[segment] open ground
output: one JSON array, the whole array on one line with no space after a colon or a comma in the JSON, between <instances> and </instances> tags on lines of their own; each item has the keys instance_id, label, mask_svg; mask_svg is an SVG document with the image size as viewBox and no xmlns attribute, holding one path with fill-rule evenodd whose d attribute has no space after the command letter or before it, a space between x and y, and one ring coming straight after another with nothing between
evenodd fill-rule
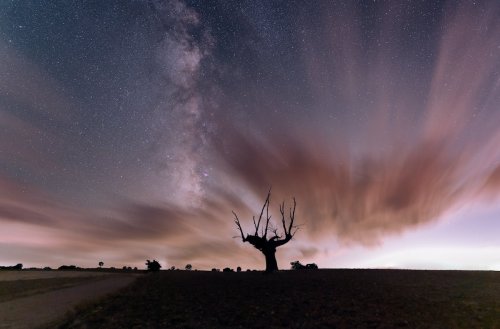
<instances>
[{"instance_id":1,"label":"open ground","mask_svg":"<svg viewBox=\"0 0 500 329\"><path fill-rule=\"evenodd\" d=\"M500 328L500 272L450 271L374 270L335 269L325 270L282 271L266 276L260 272L227 273L195 271L164 271L145 275L113 296L79 308L77 312L60 320L53 328Z\"/></svg>"},{"instance_id":2,"label":"open ground","mask_svg":"<svg viewBox=\"0 0 500 329\"><path fill-rule=\"evenodd\" d=\"M83 302L94 301L131 283L136 276L129 273L123 274L100 272L78 271L0 271L0 329L30 329L56 321L67 313L74 312L75 307Z\"/></svg>"}]
</instances>

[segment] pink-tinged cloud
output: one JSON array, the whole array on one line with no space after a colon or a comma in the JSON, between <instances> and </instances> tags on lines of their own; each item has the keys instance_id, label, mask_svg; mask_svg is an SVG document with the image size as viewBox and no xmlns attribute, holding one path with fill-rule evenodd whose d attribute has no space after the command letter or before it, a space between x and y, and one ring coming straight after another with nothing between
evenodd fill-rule
<instances>
[{"instance_id":1,"label":"pink-tinged cloud","mask_svg":"<svg viewBox=\"0 0 500 329\"><path fill-rule=\"evenodd\" d=\"M278 118L267 113L258 121L272 127L268 133L250 125L234 127L222 125L223 135L215 142L223 168L235 185L242 184L259 196L271 185L278 201L295 195L299 203L298 218L306 223L304 231L314 237L330 237L345 243L378 244L387 235L400 233L437 220L445 214L474 201L477 195L484 196L483 181L490 191L496 186L497 174L490 169L500 161L499 123L500 81L495 73L500 62L500 24L497 10L465 4L449 14L443 22L437 59L427 84L429 89L415 88L411 81L403 81L399 75L406 66L403 59L391 60L389 56L397 51L391 48L389 41L397 37L396 23L390 23L380 31L380 42L387 40L389 45L374 53L374 64L363 63L362 45L351 41L361 39L355 25L346 30L341 19L327 30L332 32L331 57L323 57L324 52L314 52L314 40L310 53L303 54L309 71L311 89L320 105L332 107L345 106L365 119L361 122L347 122L345 126L332 125L325 119L318 124L310 123L314 117L302 117L302 124L284 124L286 117ZM370 103L366 99L377 100Z\"/></svg>"}]
</instances>

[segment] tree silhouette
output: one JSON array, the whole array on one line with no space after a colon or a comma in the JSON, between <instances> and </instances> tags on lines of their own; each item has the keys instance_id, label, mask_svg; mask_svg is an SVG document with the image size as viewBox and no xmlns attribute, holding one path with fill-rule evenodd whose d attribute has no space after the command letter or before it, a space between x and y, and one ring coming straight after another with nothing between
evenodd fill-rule
<instances>
[{"instance_id":1,"label":"tree silhouette","mask_svg":"<svg viewBox=\"0 0 500 329\"><path fill-rule=\"evenodd\" d=\"M285 202L280 204L281 222L285 237L278 235L278 229L270 226L269 206L270 202L271 190L269 190L265 201L257 222L254 215L253 220L255 231L254 235L247 234L245 237L237 214L233 210L234 220L240 232L243 242L248 242L264 254L266 263L266 272L268 273L273 272L278 270L278 267L275 254L277 248L289 242L293 237L297 231L298 227L293 225L295 217L296 201L293 197L293 208L290 208L289 215L289 223L287 226L285 219ZM261 227L262 218L265 209L266 213L265 228ZM267 236L269 231L273 234L268 240ZM259 236L259 229L261 230Z\"/></svg>"},{"instance_id":2,"label":"tree silhouette","mask_svg":"<svg viewBox=\"0 0 500 329\"><path fill-rule=\"evenodd\" d=\"M191 264L187 264L185 267L185 270L192 270L192 265Z\"/></svg>"},{"instance_id":3,"label":"tree silhouette","mask_svg":"<svg viewBox=\"0 0 500 329\"><path fill-rule=\"evenodd\" d=\"M305 266L298 261L295 261L290 263L291 265L291 269L296 270L305 269Z\"/></svg>"},{"instance_id":4,"label":"tree silhouette","mask_svg":"<svg viewBox=\"0 0 500 329\"><path fill-rule=\"evenodd\" d=\"M291 265L291 269L295 270L310 269L318 269L318 268L317 264L313 263L311 263L304 265L299 262L300 261L295 261L290 263Z\"/></svg>"},{"instance_id":5,"label":"tree silhouette","mask_svg":"<svg viewBox=\"0 0 500 329\"><path fill-rule=\"evenodd\" d=\"M104 264L101 260L98 264L101 269Z\"/></svg>"},{"instance_id":6,"label":"tree silhouette","mask_svg":"<svg viewBox=\"0 0 500 329\"><path fill-rule=\"evenodd\" d=\"M147 265L147 267L148 271L152 271L155 272L160 270L161 266L159 262L155 260L152 261L148 260L147 260L145 264Z\"/></svg>"}]
</instances>

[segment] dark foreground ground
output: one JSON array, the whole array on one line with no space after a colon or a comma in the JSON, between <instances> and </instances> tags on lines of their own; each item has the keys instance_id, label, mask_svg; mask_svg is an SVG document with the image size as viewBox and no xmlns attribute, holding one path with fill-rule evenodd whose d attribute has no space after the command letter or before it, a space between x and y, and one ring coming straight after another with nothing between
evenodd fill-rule
<instances>
[{"instance_id":1,"label":"dark foreground ground","mask_svg":"<svg viewBox=\"0 0 500 329\"><path fill-rule=\"evenodd\" d=\"M89 304L61 322L56 328L500 328L500 272L441 271L373 270L310 270L306 271L286 271L267 276L257 272L227 273L168 271L145 275L116 295L94 304Z\"/></svg>"}]
</instances>

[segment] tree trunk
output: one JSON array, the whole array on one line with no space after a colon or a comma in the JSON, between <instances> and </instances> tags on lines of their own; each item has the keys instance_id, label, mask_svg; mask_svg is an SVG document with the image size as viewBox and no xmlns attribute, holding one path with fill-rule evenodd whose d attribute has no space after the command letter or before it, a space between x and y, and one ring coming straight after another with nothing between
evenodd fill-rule
<instances>
[{"instance_id":1,"label":"tree trunk","mask_svg":"<svg viewBox=\"0 0 500 329\"><path fill-rule=\"evenodd\" d=\"M276 252L275 248L274 250L263 251L263 252L265 256L266 264L266 268L265 272L268 273L278 271L278 268L275 254Z\"/></svg>"}]
</instances>

